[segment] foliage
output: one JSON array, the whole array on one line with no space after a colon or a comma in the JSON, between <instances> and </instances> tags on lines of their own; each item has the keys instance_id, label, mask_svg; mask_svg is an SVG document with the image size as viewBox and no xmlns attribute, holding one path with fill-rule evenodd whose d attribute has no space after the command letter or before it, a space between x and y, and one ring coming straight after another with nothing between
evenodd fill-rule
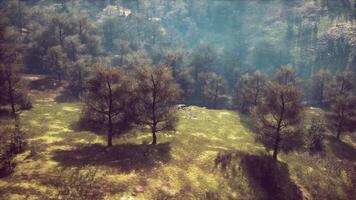
<instances>
[{"instance_id":1,"label":"foliage","mask_svg":"<svg viewBox=\"0 0 356 200\"><path fill-rule=\"evenodd\" d=\"M276 160L280 148L287 151L292 149L300 144L301 137L300 124L302 116L301 91L294 85L295 81L294 77L290 74L294 72L282 67L276 75L276 81L268 83L265 94L266 94L264 101L252 112L256 122L258 133L257 140L262 142L268 149L273 149L273 156Z\"/></svg>"},{"instance_id":2,"label":"foliage","mask_svg":"<svg viewBox=\"0 0 356 200\"><path fill-rule=\"evenodd\" d=\"M153 138L152 144L156 144L156 132L174 129L178 119L177 117L175 105L177 101L180 94L180 90L179 85L175 82L173 78L171 69L165 65L159 65L153 68L144 67L138 68L136 73L138 84L137 93L139 101L138 107L140 115L139 122L150 127L152 132Z\"/></svg>"},{"instance_id":3,"label":"foliage","mask_svg":"<svg viewBox=\"0 0 356 200\"><path fill-rule=\"evenodd\" d=\"M227 91L227 84L225 79L221 76L214 73L200 73L199 76L199 82L202 86L203 93L205 100L206 98L209 103L207 105L212 108L224 107L225 104L226 106L226 102L224 102L224 98Z\"/></svg>"},{"instance_id":4,"label":"foliage","mask_svg":"<svg viewBox=\"0 0 356 200\"><path fill-rule=\"evenodd\" d=\"M84 108L84 118L89 121L103 125L107 132L108 140L108 146L112 146L112 136L114 132L121 133L129 128L136 118L135 108L137 100L134 94L136 87L134 83L129 79L123 71L109 67L104 63L97 63L96 71L92 78L89 79L87 85L87 93L84 100L85 107Z\"/></svg>"},{"instance_id":5,"label":"foliage","mask_svg":"<svg viewBox=\"0 0 356 200\"><path fill-rule=\"evenodd\" d=\"M316 118L312 118L310 127L307 129L306 138L306 146L309 151L313 153L320 152L324 150L323 144L324 136L326 131L326 127L325 122L324 122L320 119Z\"/></svg>"},{"instance_id":6,"label":"foliage","mask_svg":"<svg viewBox=\"0 0 356 200\"><path fill-rule=\"evenodd\" d=\"M356 97L354 94L354 78L352 72L340 72L335 76L335 81L331 89L330 106L331 107L330 111L327 115L328 124L330 129L336 133L336 137L340 140L340 135L341 137L342 132L349 131L354 131L355 127L356 113Z\"/></svg>"},{"instance_id":7,"label":"foliage","mask_svg":"<svg viewBox=\"0 0 356 200\"><path fill-rule=\"evenodd\" d=\"M15 124L15 128L10 126L4 126L0 128L0 177L4 177L12 172L15 166L15 162L13 160L14 156L19 153L23 152L26 144L24 132L20 130L18 118L16 118ZM13 120L9 120L10 123Z\"/></svg>"},{"instance_id":8,"label":"foliage","mask_svg":"<svg viewBox=\"0 0 356 200\"><path fill-rule=\"evenodd\" d=\"M266 87L267 80L266 76L259 71L255 71L252 75L248 74L245 74L241 76L236 84L235 94L234 101L235 104L241 112L245 112L249 111L251 107L256 106L258 106L263 99L265 87Z\"/></svg>"}]
</instances>

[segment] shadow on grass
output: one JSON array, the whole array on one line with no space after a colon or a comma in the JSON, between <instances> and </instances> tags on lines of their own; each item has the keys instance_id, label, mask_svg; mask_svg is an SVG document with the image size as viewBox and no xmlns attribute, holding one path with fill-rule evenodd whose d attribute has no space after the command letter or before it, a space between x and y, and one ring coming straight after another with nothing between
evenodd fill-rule
<instances>
[{"instance_id":1,"label":"shadow on grass","mask_svg":"<svg viewBox=\"0 0 356 200\"><path fill-rule=\"evenodd\" d=\"M247 113L243 113L236 111L236 112L239 116L239 122L245 127L250 130L254 132L255 130L256 132L256 128L255 123L252 117Z\"/></svg>"},{"instance_id":2,"label":"shadow on grass","mask_svg":"<svg viewBox=\"0 0 356 200\"><path fill-rule=\"evenodd\" d=\"M15 184L13 185L8 186L1 188L0 189L0 194L4 195L4 196L8 194L9 195L15 195L13 194L21 195L25 196L24 199L29 199L29 196L35 196L39 199L48 199L48 196L37 190L32 188L27 188L19 186L16 186ZM0 196L0 199L2 199L2 196ZM4 198L5 200L5 197Z\"/></svg>"},{"instance_id":3,"label":"shadow on grass","mask_svg":"<svg viewBox=\"0 0 356 200\"><path fill-rule=\"evenodd\" d=\"M329 141L329 145L331 149L335 156L341 159L345 159L351 161L356 161L356 149L354 148L350 145L340 140L337 140L336 138L332 136L328 136L327 138Z\"/></svg>"},{"instance_id":4,"label":"shadow on grass","mask_svg":"<svg viewBox=\"0 0 356 200\"><path fill-rule=\"evenodd\" d=\"M51 90L59 88L61 85L62 87L62 83L59 83L55 78L51 77L46 77L37 80L31 81L28 86L30 90L37 90L42 91L47 90Z\"/></svg>"},{"instance_id":5,"label":"shadow on grass","mask_svg":"<svg viewBox=\"0 0 356 200\"><path fill-rule=\"evenodd\" d=\"M9 112L11 111L5 108L1 107L0 107L0 119L10 119L11 112Z\"/></svg>"},{"instance_id":6,"label":"shadow on grass","mask_svg":"<svg viewBox=\"0 0 356 200\"><path fill-rule=\"evenodd\" d=\"M154 145L149 145L141 144L143 145L131 144L122 144L113 146L108 149L105 146L97 144L77 147L77 149L71 150L59 150L55 151L53 159L59 162L63 165L67 167L77 167L86 165L101 166L113 167L118 168L126 172L133 170L149 169L153 168L156 164L160 163L164 163L168 162L171 158L170 153L170 143L164 143L160 144Z\"/></svg>"},{"instance_id":7,"label":"shadow on grass","mask_svg":"<svg viewBox=\"0 0 356 200\"><path fill-rule=\"evenodd\" d=\"M225 176L228 180L233 189L239 190L240 182L246 178L248 187L252 190L249 195L254 199L259 199L282 200L286 199L293 200L298 200L303 199L303 196L297 185L291 180L287 164L274 160L270 155L255 155L249 154L239 151L235 152L228 152L218 155L215 161L216 166L220 168Z\"/></svg>"}]
</instances>

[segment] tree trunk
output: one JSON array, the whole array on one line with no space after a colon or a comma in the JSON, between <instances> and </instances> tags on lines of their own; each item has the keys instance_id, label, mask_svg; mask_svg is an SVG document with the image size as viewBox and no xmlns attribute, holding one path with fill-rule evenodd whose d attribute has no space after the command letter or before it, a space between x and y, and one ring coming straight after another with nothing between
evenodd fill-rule
<instances>
[{"instance_id":1,"label":"tree trunk","mask_svg":"<svg viewBox=\"0 0 356 200\"><path fill-rule=\"evenodd\" d=\"M341 114L337 127L337 135L336 137L339 141L340 139L340 138L344 124L344 107L343 109L342 107Z\"/></svg>"},{"instance_id":2,"label":"tree trunk","mask_svg":"<svg viewBox=\"0 0 356 200\"><path fill-rule=\"evenodd\" d=\"M112 145L112 121L110 116L109 118L109 126L107 138L107 147L111 147Z\"/></svg>"},{"instance_id":3,"label":"tree trunk","mask_svg":"<svg viewBox=\"0 0 356 200\"><path fill-rule=\"evenodd\" d=\"M277 159L278 152L279 150L280 136L279 129L278 129L276 133L276 135L277 133L276 138L273 151L273 157L276 161Z\"/></svg>"},{"instance_id":4,"label":"tree trunk","mask_svg":"<svg viewBox=\"0 0 356 200\"><path fill-rule=\"evenodd\" d=\"M321 106L323 106L323 102L324 90L324 85L322 82L320 91L319 104Z\"/></svg>"},{"instance_id":5,"label":"tree trunk","mask_svg":"<svg viewBox=\"0 0 356 200\"><path fill-rule=\"evenodd\" d=\"M112 91L111 84L109 79L107 76L106 80L109 94L109 102L108 119L108 127L109 125L108 134L108 139L107 137L108 141L106 142L108 142L107 147L111 147L112 145L112 128L113 130L112 123L112 106L113 102Z\"/></svg>"},{"instance_id":6,"label":"tree trunk","mask_svg":"<svg viewBox=\"0 0 356 200\"><path fill-rule=\"evenodd\" d=\"M337 140L340 140L341 132L340 128L337 132Z\"/></svg>"},{"instance_id":7,"label":"tree trunk","mask_svg":"<svg viewBox=\"0 0 356 200\"><path fill-rule=\"evenodd\" d=\"M152 104L152 108L151 106L152 112L152 130L152 136L153 138L152 145L155 145L157 142L156 134L157 130L157 126L156 113L156 102L157 88L153 75L151 75L151 80L153 85L152 100L153 98Z\"/></svg>"},{"instance_id":8,"label":"tree trunk","mask_svg":"<svg viewBox=\"0 0 356 200\"><path fill-rule=\"evenodd\" d=\"M158 144L157 143L156 130L156 129L154 126L152 129L152 135L153 139L151 144L154 145Z\"/></svg>"},{"instance_id":9,"label":"tree trunk","mask_svg":"<svg viewBox=\"0 0 356 200\"><path fill-rule=\"evenodd\" d=\"M59 72L58 71L57 76L58 82L61 83L62 81L61 73Z\"/></svg>"},{"instance_id":10,"label":"tree trunk","mask_svg":"<svg viewBox=\"0 0 356 200\"><path fill-rule=\"evenodd\" d=\"M12 114L15 114L16 112L15 106L15 102L12 85L11 77L8 77L8 96L11 106Z\"/></svg>"}]
</instances>

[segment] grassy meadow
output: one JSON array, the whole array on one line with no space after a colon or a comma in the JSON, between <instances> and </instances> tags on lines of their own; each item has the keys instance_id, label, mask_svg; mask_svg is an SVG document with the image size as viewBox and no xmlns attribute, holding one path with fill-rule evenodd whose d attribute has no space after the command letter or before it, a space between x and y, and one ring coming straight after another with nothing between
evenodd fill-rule
<instances>
[{"instance_id":1,"label":"grassy meadow","mask_svg":"<svg viewBox=\"0 0 356 200\"><path fill-rule=\"evenodd\" d=\"M54 184L55 180L66 176L65 171L75 169L86 170L95 169L95 176L100 184L100 191L105 199L264 199L269 193L269 188L255 176L254 170L249 176L245 168L237 166L236 170L229 174L220 166L216 166L216 157L226 152L237 152L228 164L232 165L235 159L237 165L243 165L238 156L247 155L252 158L246 161L255 160L268 154L261 144L255 143L255 135L251 128L251 121L245 116L231 110L212 110L195 106L190 106L179 110L180 121L174 133L159 133L157 146L148 145L151 141L151 134L138 130L134 130L129 133L115 137L113 148L105 149L106 141L105 136L78 128L78 123L81 111L81 104L77 102L61 103L55 101L55 94L62 91L54 88L43 90L31 90L32 94L36 99L31 110L20 113L21 129L26 133L28 146L25 152L18 154L15 158L16 166L14 172L8 176L0 179L0 193L2 199L55 199L59 186ZM325 152L319 155L311 155L301 152L281 153L277 168L285 172L282 178L271 177L276 180L285 181L290 185L305 199L348 199L351 195L355 195L355 182L356 140L350 135L343 137L343 142L337 142L331 135L327 135L325 142ZM306 110L307 121L314 115L322 117L322 111L315 108ZM259 168L255 164L246 162L250 168ZM1 123L11 123L3 119Z\"/></svg>"}]
</instances>

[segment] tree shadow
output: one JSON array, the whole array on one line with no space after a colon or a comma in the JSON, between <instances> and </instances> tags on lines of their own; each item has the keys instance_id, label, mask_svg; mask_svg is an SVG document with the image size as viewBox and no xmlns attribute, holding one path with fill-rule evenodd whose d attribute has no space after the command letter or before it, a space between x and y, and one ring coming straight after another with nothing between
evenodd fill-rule
<instances>
[{"instance_id":1,"label":"tree shadow","mask_svg":"<svg viewBox=\"0 0 356 200\"><path fill-rule=\"evenodd\" d=\"M41 91L50 90L56 89L62 86L63 84L64 83L59 83L55 78L51 77L45 77L40 79L31 81L28 85L28 88L31 90L37 90Z\"/></svg>"},{"instance_id":2,"label":"tree shadow","mask_svg":"<svg viewBox=\"0 0 356 200\"><path fill-rule=\"evenodd\" d=\"M246 177L249 187L253 192L254 198L260 199L281 200L287 199L294 200L304 199L302 193L290 177L288 165L279 161L274 160L270 155L254 155L238 151L234 152L228 152L218 155L215 161L216 166L222 170L231 183L237 182L241 181L242 176ZM237 183L232 185L238 185Z\"/></svg>"},{"instance_id":3,"label":"tree shadow","mask_svg":"<svg viewBox=\"0 0 356 200\"><path fill-rule=\"evenodd\" d=\"M356 149L354 148L349 144L337 139L333 136L327 136L327 138L329 141L329 145L331 149L335 156L341 159L345 159L351 161L356 161Z\"/></svg>"},{"instance_id":4,"label":"tree shadow","mask_svg":"<svg viewBox=\"0 0 356 200\"><path fill-rule=\"evenodd\" d=\"M10 110L6 109L7 108L0 107L0 119L10 119L11 114Z\"/></svg>"},{"instance_id":5,"label":"tree shadow","mask_svg":"<svg viewBox=\"0 0 356 200\"><path fill-rule=\"evenodd\" d=\"M239 116L239 120L240 124L241 124L245 127L253 132L257 131L256 130L256 126L255 123L253 119L249 113L243 113L239 111L236 111L237 115Z\"/></svg>"},{"instance_id":6,"label":"tree shadow","mask_svg":"<svg viewBox=\"0 0 356 200\"><path fill-rule=\"evenodd\" d=\"M113 146L108 149L104 146L99 144L80 146L73 150L58 150L54 152L53 159L59 162L67 167L78 167L87 165L100 166L105 166L109 167L118 168L123 171L128 172L133 170L150 169L160 163L164 163L168 162L171 158L170 153L170 143L161 143L163 144L152 145L148 145L144 144L140 145L134 144L121 144Z\"/></svg>"}]
</instances>

